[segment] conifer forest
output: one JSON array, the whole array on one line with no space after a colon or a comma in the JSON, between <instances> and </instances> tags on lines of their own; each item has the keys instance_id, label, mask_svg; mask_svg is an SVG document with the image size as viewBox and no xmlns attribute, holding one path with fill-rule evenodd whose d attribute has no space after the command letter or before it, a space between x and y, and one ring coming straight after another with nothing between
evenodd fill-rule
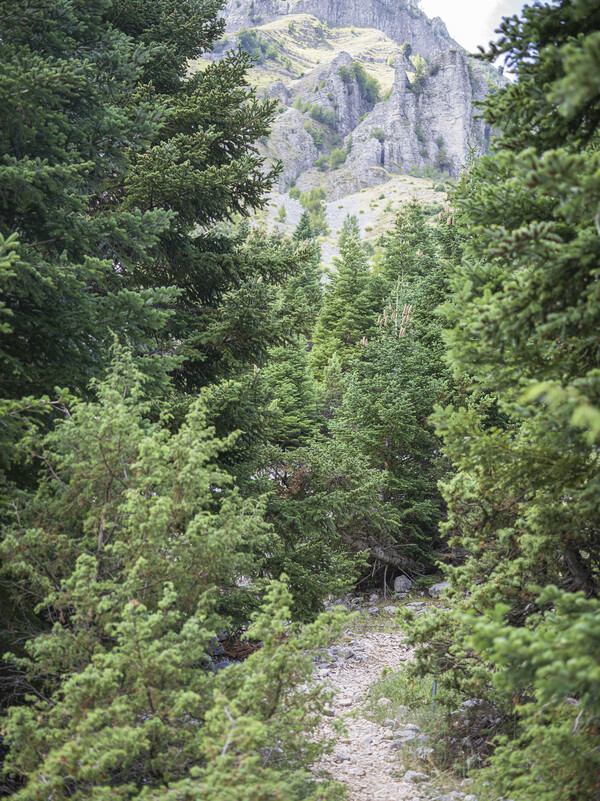
<instances>
[{"instance_id":1,"label":"conifer forest","mask_svg":"<svg viewBox=\"0 0 600 801\"><path fill-rule=\"evenodd\" d=\"M600 5L597 0L536 0L500 22L494 40L469 59L411 0L364 0L372 21L346 20L356 3L339 0L0 0L0 796L33 801L600 801ZM452 135L435 131L436 83L459 68L475 99L457 164ZM414 164L401 166L392 108L407 108ZM368 47L396 47L378 61L356 53L369 36ZM411 32L398 35L396 21L407 19ZM408 187L396 203L390 186ZM319 60L334 47L332 67Z\"/></svg>"}]
</instances>

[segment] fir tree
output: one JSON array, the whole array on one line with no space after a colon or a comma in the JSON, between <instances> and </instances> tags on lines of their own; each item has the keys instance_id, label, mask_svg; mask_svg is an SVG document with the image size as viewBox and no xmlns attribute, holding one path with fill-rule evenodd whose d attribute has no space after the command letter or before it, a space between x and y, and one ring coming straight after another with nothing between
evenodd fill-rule
<instances>
[{"instance_id":1,"label":"fir tree","mask_svg":"<svg viewBox=\"0 0 600 801\"><path fill-rule=\"evenodd\" d=\"M340 243L340 257L334 260L336 271L327 290L322 311L317 323L313 337L314 347L311 357L313 368L319 376L335 352L345 369L360 353L362 339L371 335L374 328L378 298L374 296L372 279L363 245L355 232L351 231Z\"/></svg>"},{"instance_id":2,"label":"fir tree","mask_svg":"<svg viewBox=\"0 0 600 801\"><path fill-rule=\"evenodd\" d=\"M321 283L323 272L321 266L321 250L312 227L309 214L306 210L302 215L292 237L293 241L309 248L310 258L306 260L304 268L290 279L286 288L286 299L289 307L295 309L297 317L301 309L305 310L300 323L296 325L296 332L309 336L312 331L321 308L323 295Z\"/></svg>"},{"instance_id":3,"label":"fir tree","mask_svg":"<svg viewBox=\"0 0 600 801\"><path fill-rule=\"evenodd\" d=\"M416 625L421 668L479 698L501 733L485 780L499 795L521 801L594 798L600 777L597 749L600 703L592 681L598 670L598 602L599 584L597 445L600 428L597 337L599 244L596 217L598 154L598 71L591 68L597 49L600 16L596 4L564 1L550 6L535 4L501 25L502 38L489 55L506 54L519 79L489 100L486 117L502 124L504 132L494 153L469 166L454 197L458 227L466 232L462 260L451 273L453 295L444 312L453 327L448 336L451 364L471 381L472 395L467 408L439 410L436 423L457 474L442 487L450 508L446 529L451 543L465 554L463 565L447 570L454 588L455 612Z\"/></svg>"},{"instance_id":4,"label":"fir tree","mask_svg":"<svg viewBox=\"0 0 600 801\"><path fill-rule=\"evenodd\" d=\"M273 349L270 353L270 361L264 371L264 378L268 391L276 401L277 409L271 441L283 448L297 447L308 444L315 431L316 415L315 385L309 367L308 355L305 341L299 340Z\"/></svg>"},{"instance_id":5,"label":"fir tree","mask_svg":"<svg viewBox=\"0 0 600 801\"><path fill-rule=\"evenodd\" d=\"M333 428L335 434L365 456L370 467L382 470L383 499L399 511L401 524L399 538L406 553L427 563L437 535L437 525L442 516L443 504L436 486L443 470L439 457L439 444L429 420L435 404L447 389L435 357L420 340L418 331L410 326L408 313L397 327L383 328L380 336L369 343L351 374Z\"/></svg>"},{"instance_id":6,"label":"fir tree","mask_svg":"<svg viewBox=\"0 0 600 801\"><path fill-rule=\"evenodd\" d=\"M217 439L207 423L202 400L195 403L177 434L170 434L162 424L149 424L141 386L143 378L126 357L118 357L112 376L97 388L99 402L81 403L46 438L38 453L48 471L36 495L15 497L14 512L2 545L5 574L10 576L17 604L34 596L49 627L28 639L25 657L15 660L29 691L24 703L9 710L3 724L9 748L5 771L23 783L13 796L24 801L52 798L186 798L211 801L228 797L232 783L236 798L258 801L282 794L291 799L329 798L331 788L314 785L307 768L323 747L305 738L318 721L325 696L319 686L306 687L313 663L303 652L326 643L328 625L324 618L303 630L289 630L291 596L284 583L272 583L246 636L263 642L263 648L247 660L216 676L210 659L218 632L228 628L236 594L254 592L236 587L238 575L254 576L269 537L259 503L242 499L214 458L228 443ZM274 765L260 756L267 746L281 748L285 757ZM246 603L245 623L255 603Z\"/></svg>"},{"instance_id":7,"label":"fir tree","mask_svg":"<svg viewBox=\"0 0 600 801\"><path fill-rule=\"evenodd\" d=\"M3 301L12 313L1 342L3 396L17 432L20 409L26 417L36 396L52 396L56 385L84 393L91 376L102 373L114 336L129 344L154 379L176 366L177 387L184 392L235 374L264 359L269 347L282 340L279 288L295 270L304 269L304 257L273 241L248 243L248 232L228 234L213 225L259 206L276 173L264 170L252 144L267 131L273 104L259 102L245 79L248 57L236 52L195 77L188 74L188 60L211 48L224 23L216 18L220 3L209 0L183 2L138 0L121 8L105 0L90 4L3 1L0 12L7 25L0 47L0 79L7 95L6 124L0 137L1 174L0 229L15 255L12 270L3 274Z\"/></svg>"}]
</instances>

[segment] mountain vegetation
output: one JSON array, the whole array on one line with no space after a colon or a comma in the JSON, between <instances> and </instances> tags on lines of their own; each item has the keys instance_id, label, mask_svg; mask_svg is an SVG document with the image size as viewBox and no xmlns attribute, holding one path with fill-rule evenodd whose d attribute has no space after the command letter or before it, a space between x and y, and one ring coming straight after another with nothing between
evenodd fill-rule
<instances>
[{"instance_id":1,"label":"mountain vegetation","mask_svg":"<svg viewBox=\"0 0 600 801\"><path fill-rule=\"evenodd\" d=\"M247 77L254 62L281 59L266 36L238 25L239 47L227 47L223 0L92 0L0 0L0 388L0 641L2 793L21 801L154 801L335 801L345 792L314 766L332 743L314 735L330 692L311 680L313 653L341 635L346 619L326 603L360 585L391 590L395 577L448 582L445 604L417 617L406 610L402 624L415 651L414 678L435 677L446 726L439 731L454 771L472 776L480 800L591 801L600 797L599 321L600 13L594 0L536 3L505 22L482 62L504 57L516 80L496 84L484 103L482 125L499 133L492 145L472 145L443 206L431 209L414 199L395 209L391 227L366 244L357 215L348 215L336 234L339 253L329 271L321 263L328 225L325 184L304 183L290 192L300 209L292 235L258 218L287 166L264 162L264 146L278 118L300 116L299 134L332 146L329 165L340 169L356 150L339 132L385 105L376 77L349 55L334 63L308 105L301 91L282 116L278 99L260 94ZM397 58L411 61L423 92L440 71L469 76L464 55L443 53L433 65L399 44ZM385 149L389 131L371 122L364 127L363 147ZM401 6L433 43L445 42L412 2ZM393 102L419 103L399 64L391 67L404 81ZM337 87L345 94L345 113L319 100ZM411 136L427 149L433 132L413 126ZM439 133L434 157L445 164L447 143ZM338 35L323 23L313 34L321 42ZM303 29L295 15L285 30L298 39Z\"/></svg>"}]
</instances>

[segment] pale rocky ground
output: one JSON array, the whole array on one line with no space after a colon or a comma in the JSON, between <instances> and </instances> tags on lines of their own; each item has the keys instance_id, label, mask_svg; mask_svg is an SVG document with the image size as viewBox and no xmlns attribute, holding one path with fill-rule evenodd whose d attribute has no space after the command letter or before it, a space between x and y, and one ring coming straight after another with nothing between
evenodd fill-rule
<instances>
[{"instance_id":1,"label":"pale rocky ground","mask_svg":"<svg viewBox=\"0 0 600 801\"><path fill-rule=\"evenodd\" d=\"M429 740L417 727L399 719L385 721L386 725L377 724L369 717L369 690L381 676L384 669L397 670L412 657L412 651L404 644L402 630L393 623L394 606L386 606L371 618L373 627L366 631L348 631L343 643L330 649L319 657L316 668L316 680L326 682L336 692L333 707L324 714L320 732L321 736L338 738L333 753L324 756L316 767L347 787L349 801L478 801L468 790L468 780L461 785L452 779L449 783L433 771L431 763L425 757L420 766L415 764L415 746L426 754ZM332 730L332 720L343 721L346 731L341 736ZM369 618L374 611L372 607L363 613ZM388 699L380 699L380 705Z\"/></svg>"},{"instance_id":2,"label":"pale rocky ground","mask_svg":"<svg viewBox=\"0 0 600 801\"><path fill-rule=\"evenodd\" d=\"M337 244L339 232L347 215L356 215L363 238L368 242L375 242L380 235L391 228L395 215L403 203L415 197L421 204L445 204L446 192L434 191L434 185L430 180L404 175L390 175L386 183L376 187L370 187L329 202L325 201L326 220L330 230L327 235L319 239L322 251L322 264L327 267L331 266L334 257L338 255L338 248ZM270 231L278 230L291 235L298 224L303 210L298 200L291 198L288 193L273 192L270 197L268 206L262 217ZM279 222L277 216L282 205L286 210L286 218L284 222Z\"/></svg>"},{"instance_id":3,"label":"pale rocky ground","mask_svg":"<svg viewBox=\"0 0 600 801\"><path fill-rule=\"evenodd\" d=\"M394 736L392 731L369 720L364 716L366 696L369 687L378 680L384 667L395 669L403 662L410 659L410 651L403 645L401 633L375 633L360 636L350 642L342 651L352 650L361 657L335 663L331 669L319 671L338 693L334 706L335 717L345 716L350 712L356 713L356 717L345 717L347 736L340 738L333 754L324 756L320 765L334 778L349 787L348 801L426 801L427 797L415 782L403 781L400 777L398 751L393 747ZM330 726L326 717L322 725L323 734L331 736Z\"/></svg>"}]
</instances>

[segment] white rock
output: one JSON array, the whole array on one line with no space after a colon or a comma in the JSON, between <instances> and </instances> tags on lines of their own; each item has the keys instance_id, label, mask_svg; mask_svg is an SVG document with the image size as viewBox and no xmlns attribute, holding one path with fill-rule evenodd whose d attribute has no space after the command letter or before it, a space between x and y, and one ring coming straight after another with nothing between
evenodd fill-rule
<instances>
[{"instance_id":1,"label":"white rock","mask_svg":"<svg viewBox=\"0 0 600 801\"><path fill-rule=\"evenodd\" d=\"M428 591L429 595L433 598L437 598L451 585L446 581L435 584L430 587Z\"/></svg>"},{"instance_id":2,"label":"white rock","mask_svg":"<svg viewBox=\"0 0 600 801\"><path fill-rule=\"evenodd\" d=\"M401 747L406 743L416 739L418 735L414 732L409 730L399 730L394 734L395 739L392 741L391 746L393 748L397 748Z\"/></svg>"},{"instance_id":3,"label":"white rock","mask_svg":"<svg viewBox=\"0 0 600 801\"><path fill-rule=\"evenodd\" d=\"M429 757L433 752L433 749L428 747L420 746L416 749L415 753L418 758L423 761L427 761Z\"/></svg>"},{"instance_id":4,"label":"white rock","mask_svg":"<svg viewBox=\"0 0 600 801\"><path fill-rule=\"evenodd\" d=\"M413 585L413 582L407 577L402 575L395 578L394 583L394 592L404 593L409 591Z\"/></svg>"},{"instance_id":5,"label":"white rock","mask_svg":"<svg viewBox=\"0 0 600 801\"><path fill-rule=\"evenodd\" d=\"M403 781L414 783L418 783L430 780L429 779L429 775L415 771L407 770L403 777Z\"/></svg>"},{"instance_id":6,"label":"white rock","mask_svg":"<svg viewBox=\"0 0 600 801\"><path fill-rule=\"evenodd\" d=\"M397 611L397 607L393 606L388 606L383 608L384 613L391 615L395 615Z\"/></svg>"}]
</instances>

